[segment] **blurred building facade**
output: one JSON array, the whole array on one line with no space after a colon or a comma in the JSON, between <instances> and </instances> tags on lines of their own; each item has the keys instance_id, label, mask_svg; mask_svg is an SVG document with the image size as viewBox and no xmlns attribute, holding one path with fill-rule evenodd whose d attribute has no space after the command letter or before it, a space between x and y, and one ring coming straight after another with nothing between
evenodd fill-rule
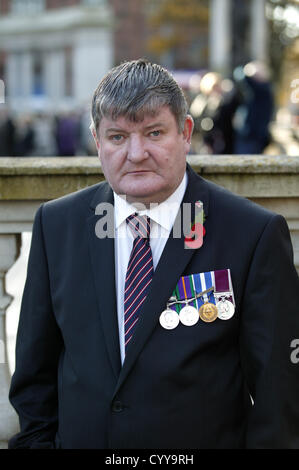
<instances>
[{"instance_id":1,"label":"blurred building facade","mask_svg":"<svg viewBox=\"0 0 299 470\"><path fill-rule=\"evenodd\" d=\"M12 110L19 111L37 108L58 110L69 105L78 106L89 100L92 91L103 74L113 65L125 60L145 56L161 63L172 69L183 68L192 69L205 68L227 72L238 62L242 53L248 60L257 59L264 60L267 56L267 24L265 16L265 0L247 0L241 3L234 0L208 0L191 2L187 11L183 2L164 0L0 0L0 78L5 82L6 100ZM160 50L150 47L152 43L170 46ZM241 24L242 37L239 30L239 40L235 41L235 32ZM160 24L151 22L151 18L160 18ZM185 32L176 29L178 22ZM250 50L246 51L245 42L250 44ZM245 21L240 23L242 16Z\"/></svg>"},{"instance_id":2,"label":"blurred building facade","mask_svg":"<svg viewBox=\"0 0 299 470\"><path fill-rule=\"evenodd\" d=\"M6 102L11 110L19 112L26 111L59 111L84 105L88 101L99 80L113 64L112 15L109 3L105 0L1 0L0 5L0 70L5 86Z\"/></svg>"}]
</instances>

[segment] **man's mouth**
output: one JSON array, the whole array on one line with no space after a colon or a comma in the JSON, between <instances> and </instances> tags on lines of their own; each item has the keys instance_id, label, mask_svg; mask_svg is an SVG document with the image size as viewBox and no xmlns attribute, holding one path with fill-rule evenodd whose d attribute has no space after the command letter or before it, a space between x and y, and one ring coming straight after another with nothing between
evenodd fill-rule
<instances>
[{"instance_id":1,"label":"man's mouth","mask_svg":"<svg viewBox=\"0 0 299 470\"><path fill-rule=\"evenodd\" d=\"M128 171L127 174L139 174L151 172L151 170L130 170L132 171Z\"/></svg>"}]
</instances>

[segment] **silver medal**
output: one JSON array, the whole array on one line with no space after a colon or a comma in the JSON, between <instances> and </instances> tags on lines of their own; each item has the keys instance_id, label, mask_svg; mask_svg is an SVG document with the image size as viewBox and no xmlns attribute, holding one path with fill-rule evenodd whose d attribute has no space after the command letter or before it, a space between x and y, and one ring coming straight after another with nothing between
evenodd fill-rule
<instances>
[{"instance_id":1,"label":"silver medal","mask_svg":"<svg viewBox=\"0 0 299 470\"><path fill-rule=\"evenodd\" d=\"M220 299L216 304L216 306L218 310L218 318L222 320L229 320L234 315L235 309L233 303L226 299Z\"/></svg>"},{"instance_id":2,"label":"silver medal","mask_svg":"<svg viewBox=\"0 0 299 470\"><path fill-rule=\"evenodd\" d=\"M198 321L199 319L199 315L198 311L195 307L186 305L187 306L183 307L179 314L179 318L182 324L186 326L191 326L195 325Z\"/></svg>"},{"instance_id":3,"label":"silver medal","mask_svg":"<svg viewBox=\"0 0 299 470\"><path fill-rule=\"evenodd\" d=\"M168 308L162 312L159 318L159 321L162 327L169 330L173 329L177 327L179 323L179 316L177 312L169 308Z\"/></svg>"}]
</instances>

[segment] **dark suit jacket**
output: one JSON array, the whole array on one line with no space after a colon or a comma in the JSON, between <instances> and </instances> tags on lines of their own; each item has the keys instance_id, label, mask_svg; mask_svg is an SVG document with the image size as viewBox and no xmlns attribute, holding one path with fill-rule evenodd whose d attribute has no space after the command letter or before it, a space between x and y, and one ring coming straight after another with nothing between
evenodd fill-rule
<instances>
[{"instance_id":1,"label":"dark suit jacket","mask_svg":"<svg viewBox=\"0 0 299 470\"><path fill-rule=\"evenodd\" d=\"M114 240L110 238L100 240L95 234L95 226L100 217L94 213L98 202L113 202L113 192L107 183L101 183L45 204L36 212L27 278L24 292L17 340L16 369L12 379L10 400L20 416L21 432L10 440L9 447L120 448L294 448L299 447L299 366L291 361L291 341L299 336L299 283L292 259L293 254L287 225L284 219L201 178L188 168L189 183L183 202L203 201L206 218L204 243L200 249L184 249L184 237L177 239L170 236L155 272L151 287L122 367L120 360L114 272ZM164 330L159 323L159 317L180 276L230 267L237 311L229 321L200 322L191 327L180 324L175 330Z\"/></svg>"}]
</instances>

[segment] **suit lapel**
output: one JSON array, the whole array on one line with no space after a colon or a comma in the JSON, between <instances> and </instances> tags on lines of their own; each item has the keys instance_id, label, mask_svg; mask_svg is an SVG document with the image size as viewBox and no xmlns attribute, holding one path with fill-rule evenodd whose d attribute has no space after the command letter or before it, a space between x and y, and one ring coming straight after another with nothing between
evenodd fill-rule
<instances>
[{"instance_id":1,"label":"suit lapel","mask_svg":"<svg viewBox=\"0 0 299 470\"><path fill-rule=\"evenodd\" d=\"M117 379L121 367L120 356L116 295L115 290L115 273L114 250L114 237L108 237L99 239L96 233L96 225L100 218L99 215L95 214L95 209L99 203L108 204L111 210L112 223L114 226L113 199L113 193L108 184L100 185L90 205L93 213L87 220L87 225L89 244L89 249L94 280L96 293L106 346L111 365Z\"/></svg>"},{"instance_id":2,"label":"suit lapel","mask_svg":"<svg viewBox=\"0 0 299 470\"><path fill-rule=\"evenodd\" d=\"M160 313L165 309L167 301L171 295L175 286L194 254L197 250L185 248L184 236L174 239L171 232L155 272L148 295L144 303L136 328L134 335L128 347L124 363L120 373L115 393L116 394L122 384L130 371L142 349L155 328L158 325ZM188 166L188 186L182 203L191 203L194 207L194 202L201 200L204 205L205 217L208 213L209 194L206 182L201 178Z\"/></svg>"}]
</instances>

